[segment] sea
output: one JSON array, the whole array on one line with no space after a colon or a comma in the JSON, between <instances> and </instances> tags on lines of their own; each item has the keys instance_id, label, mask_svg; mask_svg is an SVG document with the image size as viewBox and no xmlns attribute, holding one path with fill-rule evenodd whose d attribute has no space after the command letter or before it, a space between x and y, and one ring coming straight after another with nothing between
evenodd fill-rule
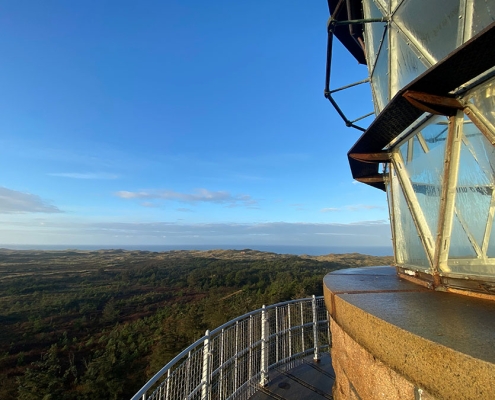
<instances>
[{"instance_id":1,"label":"sea","mask_svg":"<svg viewBox=\"0 0 495 400\"><path fill-rule=\"evenodd\" d=\"M139 250L143 251L162 252L177 250L211 250L215 249L230 250L243 250L247 249L284 254L303 255L303 254L316 256L320 255L333 254L358 253L376 256L389 256L394 254L391 246L304 246L282 245L250 245L246 246L240 245L22 245L0 244L0 248L16 250L82 250L91 251L105 249Z\"/></svg>"}]
</instances>

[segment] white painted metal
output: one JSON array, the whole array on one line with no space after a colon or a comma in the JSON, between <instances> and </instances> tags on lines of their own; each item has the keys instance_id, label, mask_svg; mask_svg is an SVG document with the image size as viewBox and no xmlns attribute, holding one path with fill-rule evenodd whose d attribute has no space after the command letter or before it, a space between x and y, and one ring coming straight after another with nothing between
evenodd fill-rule
<instances>
[{"instance_id":1,"label":"white painted metal","mask_svg":"<svg viewBox=\"0 0 495 400\"><path fill-rule=\"evenodd\" d=\"M201 397L202 399L209 400L210 388L210 384L211 384L210 380L211 376L210 367L210 359L211 355L210 350L210 333L208 329L205 334L205 340L203 346L203 355L202 376L202 380L201 382L202 386Z\"/></svg>"},{"instance_id":2,"label":"white painted metal","mask_svg":"<svg viewBox=\"0 0 495 400\"><path fill-rule=\"evenodd\" d=\"M314 360L318 362L320 358L319 354L318 337L318 328L317 309L316 298L314 294L312 300L313 323L313 336L314 356Z\"/></svg>"},{"instance_id":3,"label":"white painted metal","mask_svg":"<svg viewBox=\"0 0 495 400\"><path fill-rule=\"evenodd\" d=\"M261 339L262 343L261 352L261 374L260 385L265 387L268 383L268 344L269 346L268 337L269 332L268 317L265 305L263 305L262 314L262 318Z\"/></svg>"}]
</instances>

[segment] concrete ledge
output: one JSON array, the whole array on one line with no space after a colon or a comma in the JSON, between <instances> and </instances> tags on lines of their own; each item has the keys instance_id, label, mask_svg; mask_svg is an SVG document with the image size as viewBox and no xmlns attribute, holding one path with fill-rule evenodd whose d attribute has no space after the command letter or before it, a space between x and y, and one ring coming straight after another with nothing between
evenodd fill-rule
<instances>
[{"instance_id":1,"label":"concrete ledge","mask_svg":"<svg viewBox=\"0 0 495 400\"><path fill-rule=\"evenodd\" d=\"M383 367L390 370L388 385L403 391L400 398L424 398L495 399L495 302L448 293L431 291L398 278L393 267L372 267L337 271L324 277L325 303L330 314L333 331L341 331L333 340L332 356L337 377L334 393L336 398L354 398L343 389L346 385L354 388L356 397L365 399L384 398L383 391L364 388L359 382L368 381L368 386L385 385L385 377L378 382L371 377L384 376ZM352 350L354 355L350 358L343 347L351 345L351 340L365 352ZM370 363L364 354L368 354L376 362ZM362 363L369 365L363 375ZM339 377L339 371L347 376Z\"/></svg>"}]
</instances>

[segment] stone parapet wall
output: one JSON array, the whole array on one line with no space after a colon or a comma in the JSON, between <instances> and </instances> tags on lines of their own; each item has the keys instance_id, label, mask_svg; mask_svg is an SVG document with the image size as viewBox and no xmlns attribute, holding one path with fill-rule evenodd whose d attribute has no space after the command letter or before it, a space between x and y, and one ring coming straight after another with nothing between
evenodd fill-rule
<instances>
[{"instance_id":1,"label":"stone parapet wall","mask_svg":"<svg viewBox=\"0 0 495 400\"><path fill-rule=\"evenodd\" d=\"M335 321L331 320L331 326L333 345L331 352L333 368L336 374L336 379L333 390L333 396L335 400L359 400L370 399L392 400L403 399L432 400L436 398L410 382L371 354L350 337Z\"/></svg>"},{"instance_id":2,"label":"stone parapet wall","mask_svg":"<svg viewBox=\"0 0 495 400\"><path fill-rule=\"evenodd\" d=\"M325 303L331 317L332 345L331 351L336 377L334 395L336 400L353 399L409 399L413 400L450 399L495 399L495 307L495 303L489 300L430 290L398 278L394 269L390 267L371 267L337 271L324 277Z\"/></svg>"}]
</instances>

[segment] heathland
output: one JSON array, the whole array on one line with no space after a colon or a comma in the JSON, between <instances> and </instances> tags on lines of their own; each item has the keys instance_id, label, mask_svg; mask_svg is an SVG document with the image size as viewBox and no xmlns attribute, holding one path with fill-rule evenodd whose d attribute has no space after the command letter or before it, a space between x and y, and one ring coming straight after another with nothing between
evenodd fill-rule
<instances>
[{"instance_id":1,"label":"heathland","mask_svg":"<svg viewBox=\"0 0 495 400\"><path fill-rule=\"evenodd\" d=\"M204 334L206 329L212 329L237 316L260 307L265 304L322 294L322 279L325 274L335 269L373 265L389 265L392 257L377 257L358 254L332 254L325 256L295 256L247 250L178 251L162 252L112 250L90 251L19 251L0 249L0 399L128 399L158 370L177 353Z\"/></svg>"}]
</instances>

